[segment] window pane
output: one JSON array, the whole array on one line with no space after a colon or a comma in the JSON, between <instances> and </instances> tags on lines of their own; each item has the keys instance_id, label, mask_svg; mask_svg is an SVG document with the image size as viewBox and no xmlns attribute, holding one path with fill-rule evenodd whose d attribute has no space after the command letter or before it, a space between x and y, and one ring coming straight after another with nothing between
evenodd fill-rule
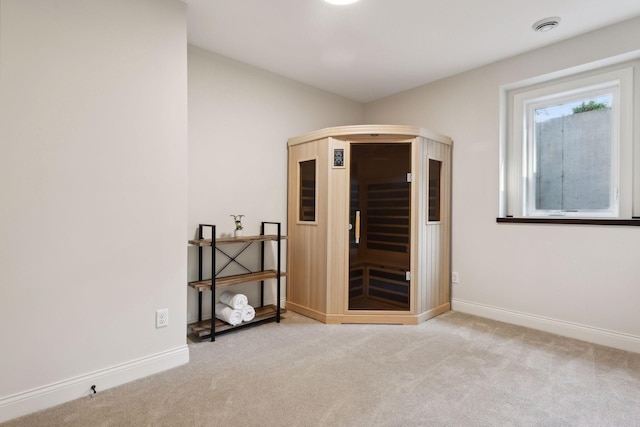
<instances>
[{"instance_id":1,"label":"window pane","mask_svg":"<svg viewBox=\"0 0 640 427\"><path fill-rule=\"evenodd\" d=\"M299 221L316 221L316 160L308 160L299 163L300 176L299 177L300 181L299 185L300 191L299 198L300 202L299 211Z\"/></svg>"},{"instance_id":2,"label":"window pane","mask_svg":"<svg viewBox=\"0 0 640 427\"><path fill-rule=\"evenodd\" d=\"M428 221L440 221L440 216L441 208L440 210L441 194L441 172L442 162L434 159L429 159L429 172L428 195Z\"/></svg>"},{"instance_id":3,"label":"window pane","mask_svg":"<svg viewBox=\"0 0 640 427\"><path fill-rule=\"evenodd\" d=\"M539 210L578 211L596 211L609 209L611 204L611 158L612 154L611 127L611 108L612 96L608 95L579 99L569 102L534 109L534 164L533 171L535 175L534 209Z\"/></svg>"}]
</instances>

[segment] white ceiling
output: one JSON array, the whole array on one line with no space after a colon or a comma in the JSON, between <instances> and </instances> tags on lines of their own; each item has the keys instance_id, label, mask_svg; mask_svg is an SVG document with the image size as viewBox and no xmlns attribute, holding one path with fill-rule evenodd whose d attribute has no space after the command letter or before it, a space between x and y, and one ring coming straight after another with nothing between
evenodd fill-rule
<instances>
[{"instance_id":1,"label":"white ceiling","mask_svg":"<svg viewBox=\"0 0 640 427\"><path fill-rule=\"evenodd\" d=\"M640 15L640 0L362 0L349 6L334 6L319 0L184 0L188 7L188 37L189 43L219 54L361 102L374 100L415 87ZM534 22L550 16L559 16L562 20L559 27L548 33L536 33L531 28Z\"/></svg>"}]
</instances>

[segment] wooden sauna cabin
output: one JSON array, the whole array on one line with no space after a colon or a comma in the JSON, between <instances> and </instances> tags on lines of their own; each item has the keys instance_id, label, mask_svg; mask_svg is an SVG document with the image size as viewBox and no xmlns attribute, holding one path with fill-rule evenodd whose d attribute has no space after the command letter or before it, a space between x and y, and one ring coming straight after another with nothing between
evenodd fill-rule
<instances>
[{"instance_id":1,"label":"wooden sauna cabin","mask_svg":"<svg viewBox=\"0 0 640 427\"><path fill-rule=\"evenodd\" d=\"M288 139L288 280L287 309L327 323L369 323L416 324L450 310L451 160L452 142L450 138L418 127L383 125L365 125L329 128Z\"/></svg>"}]
</instances>

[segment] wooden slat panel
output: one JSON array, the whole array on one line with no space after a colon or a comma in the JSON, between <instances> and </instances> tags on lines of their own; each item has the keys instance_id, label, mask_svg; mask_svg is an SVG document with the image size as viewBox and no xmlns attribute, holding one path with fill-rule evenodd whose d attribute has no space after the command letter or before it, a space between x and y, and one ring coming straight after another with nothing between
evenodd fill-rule
<instances>
[{"instance_id":1,"label":"wooden slat panel","mask_svg":"<svg viewBox=\"0 0 640 427\"><path fill-rule=\"evenodd\" d=\"M405 309L409 309L409 293L410 287L404 276L405 272L402 270L395 270L386 268L368 267L369 274L368 287L367 292L369 296L378 297L389 301Z\"/></svg>"},{"instance_id":2,"label":"wooden slat panel","mask_svg":"<svg viewBox=\"0 0 640 427\"><path fill-rule=\"evenodd\" d=\"M365 270L363 266L359 266L357 267L353 267L350 269L349 280L349 293L348 297L349 299L358 297L362 297L364 294L364 290Z\"/></svg>"},{"instance_id":3,"label":"wooden slat panel","mask_svg":"<svg viewBox=\"0 0 640 427\"><path fill-rule=\"evenodd\" d=\"M328 153L327 141L314 141L300 145L289 147L288 158L288 244L287 254L288 260L287 270L289 274L288 283L287 301L320 312L326 312L327 262L326 242L327 222L327 159ZM315 222L299 222L299 192L298 162L317 158L317 191L316 196L318 201Z\"/></svg>"},{"instance_id":4,"label":"wooden slat panel","mask_svg":"<svg viewBox=\"0 0 640 427\"><path fill-rule=\"evenodd\" d=\"M412 196L412 203L411 207L412 211L411 234L411 291L410 289L411 300L410 308L411 312L418 315L424 311L426 297L425 296L425 286L426 282L425 275L427 268L425 260L424 239L425 235L424 218L424 178L423 180L424 171L423 158L426 147L423 138L417 138L412 147L412 171L413 175Z\"/></svg>"},{"instance_id":5,"label":"wooden slat panel","mask_svg":"<svg viewBox=\"0 0 640 427\"><path fill-rule=\"evenodd\" d=\"M441 147L444 157L442 176L443 183L442 206L442 220L444 228L443 231L441 251L443 255L443 265L442 270L444 275L443 279L443 291L442 300L443 304L450 304L451 298L450 282L451 262L451 172L452 168L451 145L445 145Z\"/></svg>"},{"instance_id":6,"label":"wooden slat panel","mask_svg":"<svg viewBox=\"0 0 640 427\"><path fill-rule=\"evenodd\" d=\"M441 214L440 221L426 223L424 240L425 255L425 264L428 270L426 277L426 310L431 310L450 302L449 278L450 270L450 222L449 218L450 212L450 173L451 167L450 146L432 141L427 141L427 149L425 160L427 165L429 157L442 162L440 194L441 203L440 210Z\"/></svg>"},{"instance_id":7,"label":"wooden slat panel","mask_svg":"<svg viewBox=\"0 0 640 427\"><path fill-rule=\"evenodd\" d=\"M329 314L341 314L345 312L349 295L349 232L348 227L349 221L349 201L351 188L346 168L332 168L332 164L328 164L327 171L328 175L327 198L327 268L326 309ZM330 159L334 148L344 149L346 166L351 162L351 155L348 144L343 141L330 138L328 146Z\"/></svg>"},{"instance_id":8,"label":"wooden slat panel","mask_svg":"<svg viewBox=\"0 0 640 427\"><path fill-rule=\"evenodd\" d=\"M410 267L410 252L411 244L410 233L412 217L411 186L403 175L395 178L396 182L390 182L391 178L367 177L361 180L360 204L364 212L362 226L361 240L358 253L359 258L368 262L374 259L381 259L384 265L392 264L401 266L407 271ZM401 192L404 197L387 199L390 194L395 196L397 192ZM391 204L386 207L372 205Z\"/></svg>"}]
</instances>

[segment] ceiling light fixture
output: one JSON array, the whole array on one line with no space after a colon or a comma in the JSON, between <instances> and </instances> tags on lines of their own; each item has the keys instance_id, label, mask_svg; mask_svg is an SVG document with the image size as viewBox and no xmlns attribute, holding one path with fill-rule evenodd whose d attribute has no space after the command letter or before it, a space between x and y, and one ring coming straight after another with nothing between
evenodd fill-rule
<instances>
[{"instance_id":1,"label":"ceiling light fixture","mask_svg":"<svg viewBox=\"0 0 640 427\"><path fill-rule=\"evenodd\" d=\"M538 21L532 25L532 29L537 32L547 32L552 30L558 26L561 20L561 17L550 17Z\"/></svg>"},{"instance_id":2,"label":"ceiling light fixture","mask_svg":"<svg viewBox=\"0 0 640 427\"><path fill-rule=\"evenodd\" d=\"M354 3L358 1L359 0L323 0L326 2L335 5L346 5Z\"/></svg>"}]
</instances>

